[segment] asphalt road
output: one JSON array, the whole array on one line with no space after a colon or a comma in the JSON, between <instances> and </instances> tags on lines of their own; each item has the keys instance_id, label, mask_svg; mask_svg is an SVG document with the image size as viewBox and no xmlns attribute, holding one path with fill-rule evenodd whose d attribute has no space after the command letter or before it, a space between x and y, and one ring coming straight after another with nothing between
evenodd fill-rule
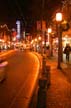
<instances>
[{"instance_id":1,"label":"asphalt road","mask_svg":"<svg viewBox=\"0 0 71 108\"><path fill-rule=\"evenodd\" d=\"M8 65L5 71L6 71L6 79L2 82L0 84L0 108L27 108L28 103L32 94L32 92L34 89L34 88L36 81L37 77L38 79L39 69L39 62L36 56L32 54L33 53L26 51L28 52L22 52L18 51L16 52L12 53L14 54L9 54L6 59L7 59L9 64Z\"/></svg>"}]
</instances>

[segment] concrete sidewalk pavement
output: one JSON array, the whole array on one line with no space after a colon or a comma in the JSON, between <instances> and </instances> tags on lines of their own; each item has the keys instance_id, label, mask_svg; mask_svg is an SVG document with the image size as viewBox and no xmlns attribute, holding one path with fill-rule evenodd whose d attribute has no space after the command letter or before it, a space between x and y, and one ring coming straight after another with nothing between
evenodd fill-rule
<instances>
[{"instance_id":1,"label":"concrete sidewalk pavement","mask_svg":"<svg viewBox=\"0 0 71 108\"><path fill-rule=\"evenodd\" d=\"M51 67L50 72L50 81L51 83L47 91L47 97L46 102L47 100L46 105L47 103L47 108L70 108L71 106L71 64L66 63L68 64L63 63L61 64L62 68L61 70L57 69L57 61L56 60L52 58L53 59L48 59L47 57L46 64L47 65L49 65Z\"/></svg>"}]
</instances>

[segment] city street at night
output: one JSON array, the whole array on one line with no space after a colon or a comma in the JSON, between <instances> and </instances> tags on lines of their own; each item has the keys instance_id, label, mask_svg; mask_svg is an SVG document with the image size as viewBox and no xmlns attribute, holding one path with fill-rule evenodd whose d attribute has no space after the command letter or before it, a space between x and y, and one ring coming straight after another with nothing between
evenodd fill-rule
<instances>
[{"instance_id":1,"label":"city street at night","mask_svg":"<svg viewBox=\"0 0 71 108\"><path fill-rule=\"evenodd\" d=\"M39 62L36 56L30 52L25 52L15 51L13 52L11 53L13 54L8 54L6 58L7 62L8 60L8 65L6 71L5 69L6 73L6 76L5 81L4 79L1 83L0 81L0 108L27 108L27 107L29 103L35 87L37 80L39 72Z\"/></svg>"},{"instance_id":2,"label":"city street at night","mask_svg":"<svg viewBox=\"0 0 71 108\"><path fill-rule=\"evenodd\" d=\"M26 51L11 51L7 52L10 54L4 55L7 53L5 52L1 55L5 56L7 57L5 57L8 62L8 66L6 70L6 79L4 81L0 82L0 107L3 108L18 108L16 107L25 108L30 108L30 107L28 107L31 101L31 107L32 108L36 108L38 101L38 90L34 98L32 98L32 101L30 97L32 97L35 86L38 79L39 69L39 62L36 56L34 56L39 54L32 52L28 51L24 50ZM46 65L49 66L50 66L50 86L47 88L46 93L46 100L45 105L46 103L46 108L70 108L71 104L71 64L71 60L70 63L66 63L65 60L65 55L62 57L64 58L64 62L62 63L61 64L62 69L57 69L57 59L54 57L51 58L47 57L46 60ZM43 103L43 98L41 95L41 97ZM39 55L39 59L40 58L42 57ZM40 59L40 60L41 61L43 59ZM36 98L36 102L35 100ZM32 105L33 103L33 107ZM42 106L42 103L41 104Z\"/></svg>"},{"instance_id":3,"label":"city street at night","mask_svg":"<svg viewBox=\"0 0 71 108\"><path fill-rule=\"evenodd\" d=\"M1 0L0 3L0 108L71 108L71 0Z\"/></svg>"}]
</instances>

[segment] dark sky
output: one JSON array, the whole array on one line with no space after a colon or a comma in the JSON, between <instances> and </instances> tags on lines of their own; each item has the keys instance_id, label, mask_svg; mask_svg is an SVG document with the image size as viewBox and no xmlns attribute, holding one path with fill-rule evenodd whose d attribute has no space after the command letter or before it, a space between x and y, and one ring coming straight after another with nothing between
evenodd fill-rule
<instances>
[{"instance_id":1,"label":"dark sky","mask_svg":"<svg viewBox=\"0 0 71 108\"><path fill-rule=\"evenodd\" d=\"M34 21L42 18L43 15L44 17L44 19L49 19L53 12L60 4L61 0L1 0L0 3L0 23L5 22L9 24L11 26L13 26L14 22L15 24L16 19L21 19L21 20L26 22L27 25L32 25Z\"/></svg>"}]
</instances>

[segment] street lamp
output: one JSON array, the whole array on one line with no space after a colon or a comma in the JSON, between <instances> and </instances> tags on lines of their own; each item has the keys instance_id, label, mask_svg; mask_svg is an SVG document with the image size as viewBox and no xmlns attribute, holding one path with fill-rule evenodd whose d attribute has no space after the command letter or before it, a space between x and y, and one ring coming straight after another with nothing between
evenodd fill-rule
<instances>
[{"instance_id":1,"label":"street lamp","mask_svg":"<svg viewBox=\"0 0 71 108\"><path fill-rule=\"evenodd\" d=\"M48 33L51 33L52 31L52 29L50 28L48 28Z\"/></svg>"},{"instance_id":2,"label":"street lamp","mask_svg":"<svg viewBox=\"0 0 71 108\"><path fill-rule=\"evenodd\" d=\"M50 35L52 31L52 29L50 28L48 28L48 44L50 41Z\"/></svg>"},{"instance_id":3,"label":"street lamp","mask_svg":"<svg viewBox=\"0 0 71 108\"><path fill-rule=\"evenodd\" d=\"M57 22L61 22L62 20L62 13L58 12L60 13L56 13L56 20Z\"/></svg>"},{"instance_id":4,"label":"street lamp","mask_svg":"<svg viewBox=\"0 0 71 108\"><path fill-rule=\"evenodd\" d=\"M61 59L62 47L62 43L61 30L61 26L60 28L61 24L62 18L62 13L56 13L57 28L59 30L57 31L58 35L58 67L56 68L61 69Z\"/></svg>"},{"instance_id":5,"label":"street lamp","mask_svg":"<svg viewBox=\"0 0 71 108\"><path fill-rule=\"evenodd\" d=\"M52 56L52 36L51 38L52 29L50 28L48 28L48 41L50 49L50 56Z\"/></svg>"}]
</instances>

